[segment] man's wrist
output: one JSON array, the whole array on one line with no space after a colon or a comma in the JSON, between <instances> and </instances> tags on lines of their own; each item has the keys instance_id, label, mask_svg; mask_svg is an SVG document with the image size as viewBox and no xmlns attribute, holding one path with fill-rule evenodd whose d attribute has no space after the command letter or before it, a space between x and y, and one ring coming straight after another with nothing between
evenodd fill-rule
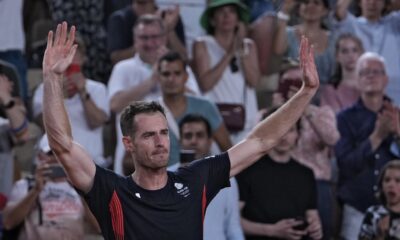
<instances>
[{"instance_id":1,"label":"man's wrist","mask_svg":"<svg viewBox=\"0 0 400 240\"><path fill-rule=\"evenodd\" d=\"M91 96L90 95L86 90L87 89L83 89L83 90L79 92L81 100L82 100L86 101L90 99Z\"/></svg>"}]
</instances>

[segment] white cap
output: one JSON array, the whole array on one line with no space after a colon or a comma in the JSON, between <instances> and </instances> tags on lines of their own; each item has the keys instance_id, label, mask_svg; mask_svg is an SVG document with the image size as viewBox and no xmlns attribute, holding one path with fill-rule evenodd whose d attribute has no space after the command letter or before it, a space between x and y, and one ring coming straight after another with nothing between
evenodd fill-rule
<instances>
[{"instance_id":1,"label":"white cap","mask_svg":"<svg viewBox=\"0 0 400 240\"><path fill-rule=\"evenodd\" d=\"M47 134L44 134L40 140L38 146L39 150L40 150L45 153L47 153L51 151L51 148L50 148L47 136Z\"/></svg>"}]
</instances>

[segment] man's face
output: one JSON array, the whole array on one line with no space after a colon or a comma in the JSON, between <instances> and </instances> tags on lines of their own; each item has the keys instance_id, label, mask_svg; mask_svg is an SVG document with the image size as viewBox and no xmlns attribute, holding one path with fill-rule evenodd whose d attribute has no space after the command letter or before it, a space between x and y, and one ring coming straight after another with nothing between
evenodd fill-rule
<instances>
[{"instance_id":1,"label":"man's face","mask_svg":"<svg viewBox=\"0 0 400 240\"><path fill-rule=\"evenodd\" d=\"M168 162L170 145L167 122L166 118L159 112L154 113L144 113L136 115L134 121L135 128L136 130L132 140L132 149L136 168L143 168L158 169L166 167Z\"/></svg>"},{"instance_id":2,"label":"man's face","mask_svg":"<svg viewBox=\"0 0 400 240\"><path fill-rule=\"evenodd\" d=\"M135 40L135 49L138 53L141 58L144 62L152 64L157 61L160 49L166 45L165 35L162 30L160 25L157 23L150 24L140 24L135 28L135 32L134 36Z\"/></svg>"},{"instance_id":3,"label":"man's face","mask_svg":"<svg viewBox=\"0 0 400 240\"><path fill-rule=\"evenodd\" d=\"M385 72L383 64L379 61L374 59L367 59L361 63L359 70L358 69L359 88L362 94L366 94L383 93L388 82L388 79Z\"/></svg>"},{"instance_id":4,"label":"man's face","mask_svg":"<svg viewBox=\"0 0 400 240\"><path fill-rule=\"evenodd\" d=\"M361 0L360 5L362 16L368 19L369 20L378 20L381 16L383 10L385 6L385 0Z\"/></svg>"},{"instance_id":5,"label":"man's face","mask_svg":"<svg viewBox=\"0 0 400 240\"><path fill-rule=\"evenodd\" d=\"M185 88L185 84L188 78L188 74L184 68L184 64L180 61L177 60L172 62L162 61L160 65L159 76L160 74L160 83L162 91L164 95L179 95L184 94Z\"/></svg>"},{"instance_id":6,"label":"man's face","mask_svg":"<svg viewBox=\"0 0 400 240\"><path fill-rule=\"evenodd\" d=\"M212 141L211 137L207 135L206 125L202 122L190 122L186 123L182 126L181 133L181 148L187 150L195 150L195 159L203 158L209 155Z\"/></svg>"},{"instance_id":7,"label":"man's face","mask_svg":"<svg viewBox=\"0 0 400 240\"><path fill-rule=\"evenodd\" d=\"M74 95L78 93L78 88L76 83L75 78L82 74L81 69L83 62L83 58L84 60L83 54L79 51L77 50L73 58L72 62L65 72L64 75L63 84L64 96L68 98L70 98L74 96Z\"/></svg>"}]
</instances>

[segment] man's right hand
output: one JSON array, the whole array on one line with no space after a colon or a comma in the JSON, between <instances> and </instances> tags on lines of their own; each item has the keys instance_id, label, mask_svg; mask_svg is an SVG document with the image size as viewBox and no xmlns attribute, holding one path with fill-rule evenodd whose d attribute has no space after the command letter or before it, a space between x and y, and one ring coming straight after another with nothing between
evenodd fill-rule
<instances>
[{"instance_id":1,"label":"man's right hand","mask_svg":"<svg viewBox=\"0 0 400 240\"><path fill-rule=\"evenodd\" d=\"M53 40L53 31L49 31L47 42L47 46L44 54L43 65L43 73L52 73L60 75L66 70L71 63L75 54L77 47L74 43L75 35L75 28L76 27L72 26L69 33L67 38L67 34L68 30L66 21L61 24L58 24L55 35Z\"/></svg>"}]
</instances>

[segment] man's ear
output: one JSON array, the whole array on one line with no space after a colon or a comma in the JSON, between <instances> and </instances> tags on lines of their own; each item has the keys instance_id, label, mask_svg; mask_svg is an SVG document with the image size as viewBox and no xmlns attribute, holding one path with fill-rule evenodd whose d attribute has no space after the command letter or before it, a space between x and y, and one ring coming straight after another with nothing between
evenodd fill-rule
<instances>
[{"instance_id":1,"label":"man's ear","mask_svg":"<svg viewBox=\"0 0 400 240\"><path fill-rule=\"evenodd\" d=\"M135 149L132 138L129 136L123 136L122 139L124 146L126 151L130 152L134 152L135 150Z\"/></svg>"}]
</instances>

